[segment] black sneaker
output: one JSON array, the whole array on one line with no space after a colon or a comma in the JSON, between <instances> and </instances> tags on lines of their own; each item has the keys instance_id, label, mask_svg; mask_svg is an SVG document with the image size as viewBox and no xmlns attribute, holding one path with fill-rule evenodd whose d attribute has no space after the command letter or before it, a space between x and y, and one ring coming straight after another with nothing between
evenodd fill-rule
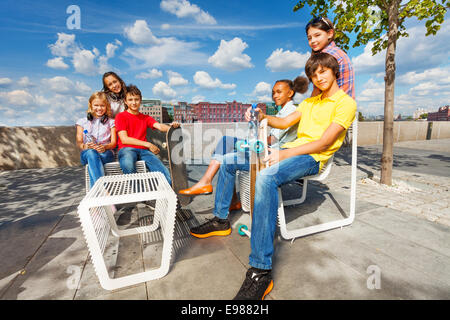
<instances>
[{"instance_id":1,"label":"black sneaker","mask_svg":"<svg viewBox=\"0 0 450 320\"><path fill-rule=\"evenodd\" d=\"M252 267L247 271L245 279L239 291L233 300L264 300L265 296L272 290L273 286L273 282L271 274L271 270L265 270L257 269Z\"/></svg>"},{"instance_id":2,"label":"black sneaker","mask_svg":"<svg viewBox=\"0 0 450 320\"><path fill-rule=\"evenodd\" d=\"M217 217L212 218L214 219L209 220L203 224L196 227L191 228L190 231L191 235L198 238L206 238L212 236L226 236L231 233L231 229L230 222L226 219L220 219Z\"/></svg>"}]
</instances>

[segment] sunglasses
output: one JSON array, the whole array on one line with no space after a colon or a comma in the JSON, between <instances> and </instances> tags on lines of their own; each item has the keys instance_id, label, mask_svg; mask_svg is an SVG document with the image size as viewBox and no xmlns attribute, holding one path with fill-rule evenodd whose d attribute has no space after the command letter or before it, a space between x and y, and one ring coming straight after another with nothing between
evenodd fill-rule
<instances>
[{"instance_id":1,"label":"sunglasses","mask_svg":"<svg viewBox=\"0 0 450 320\"><path fill-rule=\"evenodd\" d=\"M317 17L313 19L306 25L306 30L308 29L310 25L319 23L320 22L324 22L328 27L328 28L332 29L329 23L322 17Z\"/></svg>"}]
</instances>

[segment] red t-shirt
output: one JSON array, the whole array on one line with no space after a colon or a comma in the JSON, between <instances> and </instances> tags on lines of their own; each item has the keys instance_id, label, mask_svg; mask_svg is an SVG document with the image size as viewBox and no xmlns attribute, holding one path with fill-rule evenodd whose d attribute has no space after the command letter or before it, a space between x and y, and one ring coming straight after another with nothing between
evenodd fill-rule
<instances>
[{"instance_id":1,"label":"red t-shirt","mask_svg":"<svg viewBox=\"0 0 450 320\"><path fill-rule=\"evenodd\" d=\"M153 125L157 122L155 119L150 116L140 113L137 115L132 114L128 111L124 111L116 115L115 121L115 125L117 133L124 130L127 131L128 137L136 138L142 141L146 141L147 129L148 128L154 129ZM129 147L143 149L147 149L142 146L133 145L129 145L123 144L119 136L118 142L119 148Z\"/></svg>"}]
</instances>

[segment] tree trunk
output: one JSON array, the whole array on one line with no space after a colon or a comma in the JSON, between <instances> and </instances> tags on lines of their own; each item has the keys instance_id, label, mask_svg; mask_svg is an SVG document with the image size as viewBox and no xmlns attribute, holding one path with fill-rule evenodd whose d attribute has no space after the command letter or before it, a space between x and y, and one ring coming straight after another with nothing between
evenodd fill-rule
<instances>
[{"instance_id":1,"label":"tree trunk","mask_svg":"<svg viewBox=\"0 0 450 320\"><path fill-rule=\"evenodd\" d=\"M395 63L396 41L397 41L399 12L398 12L400 1L398 0L391 0L388 7L388 21L389 25L388 38L388 44L386 53L385 68L385 92L384 115L383 146L383 152L381 160L381 184L392 185L393 152L393 136L394 100L395 78Z\"/></svg>"}]
</instances>

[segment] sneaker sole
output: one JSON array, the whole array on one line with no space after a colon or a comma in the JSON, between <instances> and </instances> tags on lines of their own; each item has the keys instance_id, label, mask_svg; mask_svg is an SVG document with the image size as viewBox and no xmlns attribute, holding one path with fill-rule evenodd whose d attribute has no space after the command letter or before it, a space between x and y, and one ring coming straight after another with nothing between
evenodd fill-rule
<instances>
[{"instance_id":1,"label":"sneaker sole","mask_svg":"<svg viewBox=\"0 0 450 320\"><path fill-rule=\"evenodd\" d=\"M264 300L265 296L269 293L270 293L273 288L274 283L272 279L268 287L264 293L264 294L261 300Z\"/></svg>"},{"instance_id":2,"label":"sneaker sole","mask_svg":"<svg viewBox=\"0 0 450 320\"><path fill-rule=\"evenodd\" d=\"M191 235L198 238L207 238L213 236L226 236L230 234L231 234L231 227L230 229L218 231L214 231L209 233L203 234L196 234L192 232L190 232Z\"/></svg>"}]
</instances>

